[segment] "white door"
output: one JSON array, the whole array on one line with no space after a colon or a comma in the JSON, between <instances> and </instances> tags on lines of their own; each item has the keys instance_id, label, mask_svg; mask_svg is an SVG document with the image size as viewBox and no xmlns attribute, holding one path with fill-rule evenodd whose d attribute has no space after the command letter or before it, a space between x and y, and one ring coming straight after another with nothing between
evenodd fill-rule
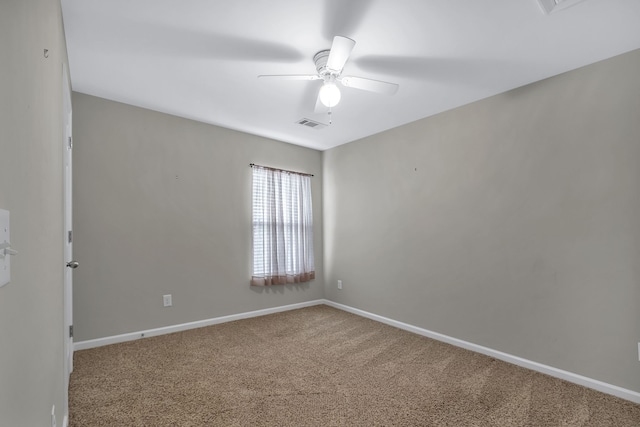
<instances>
[{"instance_id":1,"label":"white door","mask_svg":"<svg viewBox=\"0 0 640 427\"><path fill-rule=\"evenodd\" d=\"M73 239L72 230L72 117L71 94L66 66L63 66L63 145L62 143L64 174L64 247L64 330L64 364L65 406L64 410L65 424L68 419L68 392L70 375L73 369L73 335L72 330L73 324L72 307L73 303L72 290L73 270L77 267L77 263L73 259L72 243Z\"/></svg>"}]
</instances>

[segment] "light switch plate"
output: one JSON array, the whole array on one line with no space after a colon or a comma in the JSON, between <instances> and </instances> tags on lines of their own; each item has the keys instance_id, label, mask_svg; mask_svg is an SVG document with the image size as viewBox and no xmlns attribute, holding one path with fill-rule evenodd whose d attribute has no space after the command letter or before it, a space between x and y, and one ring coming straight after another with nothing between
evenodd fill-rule
<instances>
[{"instance_id":1,"label":"light switch plate","mask_svg":"<svg viewBox=\"0 0 640 427\"><path fill-rule=\"evenodd\" d=\"M11 256L7 254L4 254L4 249L0 247L0 287L1 287L9 283L10 279L10 264ZM0 244L10 242L9 213L10 212L6 210L0 209Z\"/></svg>"}]
</instances>

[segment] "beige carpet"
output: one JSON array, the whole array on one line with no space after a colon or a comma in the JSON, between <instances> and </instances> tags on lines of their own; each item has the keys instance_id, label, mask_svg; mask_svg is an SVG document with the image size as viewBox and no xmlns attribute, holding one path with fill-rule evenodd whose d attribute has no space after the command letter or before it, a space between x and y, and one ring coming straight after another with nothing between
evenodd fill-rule
<instances>
[{"instance_id":1,"label":"beige carpet","mask_svg":"<svg viewBox=\"0 0 640 427\"><path fill-rule=\"evenodd\" d=\"M458 348L325 306L318 306L77 352L70 387L70 425L75 427L116 426L607 426L640 426L640 406L632 403Z\"/></svg>"}]
</instances>

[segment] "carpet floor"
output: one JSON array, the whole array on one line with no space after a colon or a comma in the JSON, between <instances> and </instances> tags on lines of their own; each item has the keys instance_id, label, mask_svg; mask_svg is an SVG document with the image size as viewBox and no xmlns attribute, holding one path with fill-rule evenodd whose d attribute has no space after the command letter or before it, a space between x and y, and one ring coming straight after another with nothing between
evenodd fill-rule
<instances>
[{"instance_id":1,"label":"carpet floor","mask_svg":"<svg viewBox=\"0 0 640 427\"><path fill-rule=\"evenodd\" d=\"M589 426L640 427L640 405L414 334L326 306L312 307L76 352L70 387L70 427L111 426L497 426Z\"/></svg>"}]
</instances>

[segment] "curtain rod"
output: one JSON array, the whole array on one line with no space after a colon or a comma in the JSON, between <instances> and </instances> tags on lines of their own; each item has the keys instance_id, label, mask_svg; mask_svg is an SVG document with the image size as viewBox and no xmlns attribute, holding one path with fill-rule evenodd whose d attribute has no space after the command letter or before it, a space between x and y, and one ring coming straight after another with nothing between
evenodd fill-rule
<instances>
[{"instance_id":1,"label":"curtain rod","mask_svg":"<svg viewBox=\"0 0 640 427\"><path fill-rule=\"evenodd\" d=\"M314 177L314 175L312 174L305 173L299 172L283 169L276 168L259 165L252 163L249 164L250 167L257 166L262 168L271 170L284 172L296 174L306 176Z\"/></svg>"}]
</instances>

